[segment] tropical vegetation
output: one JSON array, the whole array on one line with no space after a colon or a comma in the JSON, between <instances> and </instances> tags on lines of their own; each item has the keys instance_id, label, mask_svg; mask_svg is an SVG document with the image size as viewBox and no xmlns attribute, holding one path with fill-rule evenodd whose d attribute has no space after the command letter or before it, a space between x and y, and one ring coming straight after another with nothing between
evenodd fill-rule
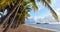
<instances>
[{"instance_id":1,"label":"tropical vegetation","mask_svg":"<svg viewBox=\"0 0 60 32\"><path fill-rule=\"evenodd\" d=\"M31 11L30 10L32 7L36 12L38 9L38 7L35 0L0 0L0 11L3 12L6 8L8 13L7 14L7 15L0 19L1 20L0 23L0 27L3 27L4 28L3 32L4 32L8 31L6 30L10 28L15 28L19 26L20 24L24 24L25 22L24 23L25 19L27 19L30 15L27 13ZM48 8L49 8L51 12L53 17L57 20L58 20L58 17L56 13L52 7L50 6L51 2L51 0L38 0L36 1L40 2Z\"/></svg>"}]
</instances>

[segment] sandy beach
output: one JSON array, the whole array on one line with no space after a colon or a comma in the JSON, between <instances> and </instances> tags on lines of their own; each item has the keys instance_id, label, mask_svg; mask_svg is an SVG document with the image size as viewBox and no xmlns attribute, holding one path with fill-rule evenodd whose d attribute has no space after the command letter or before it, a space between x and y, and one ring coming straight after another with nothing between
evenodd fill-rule
<instances>
[{"instance_id":1,"label":"sandy beach","mask_svg":"<svg viewBox=\"0 0 60 32\"><path fill-rule=\"evenodd\" d=\"M8 29L8 31L6 32L56 32L52 30L53 31L49 30L48 30L37 28L25 25L21 25L17 28L13 29L12 28ZM0 31L1 32L2 32L1 28Z\"/></svg>"}]
</instances>

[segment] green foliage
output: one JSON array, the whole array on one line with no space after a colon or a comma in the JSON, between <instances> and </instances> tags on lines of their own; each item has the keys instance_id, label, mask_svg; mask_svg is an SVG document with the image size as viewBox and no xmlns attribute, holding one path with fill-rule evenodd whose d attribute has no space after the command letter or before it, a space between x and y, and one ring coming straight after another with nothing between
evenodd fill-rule
<instances>
[{"instance_id":1,"label":"green foliage","mask_svg":"<svg viewBox=\"0 0 60 32\"><path fill-rule=\"evenodd\" d=\"M34 10L38 10L38 8L36 4L35 0L30 0L30 3L32 3L32 6Z\"/></svg>"},{"instance_id":2,"label":"green foliage","mask_svg":"<svg viewBox=\"0 0 60 32\"><path fill-rule=\"evenodd\" d=\"M12 24L11 27L15 27L17 25L18 27L20 24L24 24L25 23L24 21L25 21L26 18L28 18L30 15L27 13L30 12L30 10L31 8L29 6L32 6L32 7L34 10L38 10L38 6L36 4L35 0L26 0L25 2L24 0L21 0L21 2L19 3L19 5L17 4L18 6L17 7L19 7L19 9L17 13L16 17L14 16L17 10L17 8L16 9L15 12L13 12L13 14L11 15L12 17L10 17L11 19L10 19L10 22L12 22L11 20L14 20ZM2 9L6 9L7 6L8 8L13 9L11 8L11 5L16 7L15 5L17 3L17 0L0 0L0 10L2 10ZM54 10L53 10L52 7L50 6L51 1L50 0L36 0L42 3L44 5L50 9L52 14L54 17L56 19L57 18L58 19L58 17ZM9 21L7 21L4 23L4 25L3 25L5 28L6 26L9 28L9 27L11 23L9 24ZM13 17L15 17L15 19ZM14 11L14 10L11 10ZM9 6L9 7L8 6ZM20 7L19 6L20 6ZM9 16L9 15L8 15ZM8 22L8 23L7 23ZM9 25L8 24L9 24Z\"/></svg>"},{"instance_id":3,"label":"green foliage","mask_svg":"<svg viewBox=\"0 0 60 32\"><path fill-rule=\"evenodd\" d=\"M0 10L3 9L5 9L8 5L10 8L11 3L14 7L14 3L15 4L17 0L0 0Z\"/></svg>"}]
</instances>

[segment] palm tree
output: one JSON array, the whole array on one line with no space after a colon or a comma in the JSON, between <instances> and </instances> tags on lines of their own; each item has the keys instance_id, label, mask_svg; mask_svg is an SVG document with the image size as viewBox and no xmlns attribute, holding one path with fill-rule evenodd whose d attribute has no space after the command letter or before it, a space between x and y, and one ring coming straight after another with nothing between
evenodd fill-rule
<instances>
[{"instance_id":1,"label":"palm tree","mask_svg":"<svg viewBox=\"0 0 60 32\"><path fill-rule=\"evenodd\" d=\"M30 9L29 6L32 6L35 11L39 8L37 6L35 2L35 0L26 0L25 2L24 0L10 0L8 1L8 0L5 0L4 1L2 0L0 1L0 10L2 10L2 9L7 9L8 8L9 11L11 11L11 12L9 12L9 14L7 15L7 17L4 19L3 23L1 24L1 27L2 25L5 25L5 29L4 29L4 32L9 28L11 27L14 27L15 26L15 24L18 24L19 23L21 24L24 23L26 17L27 18L29 15L28 13L29 11L28 11ZM50 6L51 0L36 0L43 3L42 4L44 4L46 7L48 7L50 10L55 19L58 20L57 14L55 13L55 11L52 9L52 7ZM22 6L22 7L19 7ZM13 3L11 4L11 3ZM12 17L12 16L14 16ZM11 21L11 20L13 20ZM22 8L22 9L21 8ZM9 20L10 20L10 21ZM8 24L9 23L9 24ZM5 24L6 24L6 25Z\"/></svg>"},{"instance_id":2,"label":"palm tree","mask_svg":"<svg viewBox=\"0 0 60 32\"><path fill-rule=\"evenodd\" d=\"M50 5L51 4L51 0L40 0L39 1L43 3L41 4L43 4L50 9L50 11L52 15L55 19L56 20L57 20L59 24L58 16L54 10Z\"/></svg>"},{"instance_id":3,"label":"palm tree","mask_svg":"<svg viewBox=\"0 0 60 32\"><path fill-rule=\"evenodd\" d=\"M8 15L7 18L4 20L2 25L5 25L6 26L5 24L7 23L6 21L9 19L10 16L13 14L13 12L16 10L17 7L19 7L17 6L17 7L14 7L13 11ZM25 20L26 17L25 17L27 15L28 16L29 14L27 14L28 11L24 11L24 12L20 11L21 12L21 15L20 16L22 15L22 17L24 17L24 18L19 17L21 19L20 23L22 20ZM16 17L17 14L17 12L16 12L15 16L13 15L14 16L13 21L11 21L12 23L10 23L10 24L8 23L9 25L7 25L7 27L5 27L6 29L4 29L4 32L5 32L5 30L8 28L9 25L11 26L12 23L13 23ZM22 6L21 4L18 3L18 5L21 5ZM18 12L18 9L17 9ZM22 13L24 13L22 14ZM23 7L24 7L24 6ZM21 8L22 8L22 7ZM19 13L18 13L19 14ZM23 22L22 23L23 23Z\"/></svg>"},{"instance_id":4,"label":"palm tree","mask_svg":"<svg viewBox=\"0 0 60 32\"><path fill-rule=\"evenodd\" d=\"M14 3L15 4L17 0L8 0L10 1L6 0L0 0L0 10L3 9L4 9L9 6L10 7L11 3L14 7Z\"/></svg>"}]
</instances>

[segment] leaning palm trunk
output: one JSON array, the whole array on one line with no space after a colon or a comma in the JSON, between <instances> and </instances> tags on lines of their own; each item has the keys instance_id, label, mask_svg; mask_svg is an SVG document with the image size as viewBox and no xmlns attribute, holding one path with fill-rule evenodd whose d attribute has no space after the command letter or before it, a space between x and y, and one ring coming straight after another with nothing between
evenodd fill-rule
<instances>
[{"instance_id":1,"label":"leaning palm trunk","mask_svg":"<svg viewBox=\"0 0 60 32\"><path fill-rule=\"evenodd\" d=\"M3 24L5 24L15 11L16 13L13 19L9 25L7 25L7 27L4 29L4 32L6 32L8 28L9 29L12 25L13 24L16 17L16 15L18 11L16 11L16 10L19 5L21 1L23 1L23 0L20 1L20 0L18 0L17 4L13 7L13 9L10 14L5 19L0 27L2 27ZM47 7L51 10L52 15L54 16L55 19L58 20L58 17L57 14L55 12L51 7L47 1L43 0ZM22 18L22 19L25 19L25 17L24 17L25 14L23 15L23 12L24 10L23 10L22 13L20 13L21 18L19 17L19 19L21 19ZM35 5L35 2L33 0L30 0L33 3L33 5L35 5L35 6L32 7L37 10L36 8L38 7ZM22 17L21 15L23 15L23 18ZM19 22L20 20L18 20ZM36 7L35 6L36 6ZM24 9L24 8L23 9ZM21 20L22 21L22 20ZM21 22L20 22L21 23Z\"/></svg>"},{"instance_id":2,"label":"leaning palm trunk","mask_svg":"<svg viewBox=\"0 0 60 32\"><path fill-rule=\"evenodd\" d=\"M17 15L19 8L18 6L18 8L10 24L8 25L7 26L3 31L4 32L6 32L9 28L9 26L10 28L15 19Z\"/></svg>"},{"instance_id":3,"label":"leaning palm trunk","mask_svg":"<svg viewBox=\"0 0 60 32\"><path fill-rule=\"evenodd\" d=\"M11 28L11 27L13 24L16 17L19 10L19 7L18 8L15 14L13 19L9 25L2 31L5 32L10 28ZM23 9L21 12L19 17L21 17L23 12L26 10ZM23 6L24 7L24 5L19 5L19 6ZM16 21L19 22L20 24L20 21ZM24 19L25 19L25 18L24 17Z\"/></svg>"},{"instance_id":4,"label":"leaning palm trunk","mask_svg":"<svg viewBox=\"0 0 60 32\"><path fill-rule=\"evenodd\" d=\"M2 31L5 32L10 28L11 28L12 24L13 24L16 17L19 10L19 7L18 8L13 19L9 25L7 25L7 27ZM25 10L24 9L24 5L19 5L19 6L23 6L23 8L22 12L20 14L20 18L22 14ZM24 19L25 19L25 18L24 17ZM19 21L19 23L20 23L20 22ZM22 7L21 7L21 8L22 8Z\"/></svg>"},{"instance_id":5,"label":"leaning palm trunk","mask_svg":"<svg viewBox=\"0 0 60 32\"><path fill-rule=\"evenodd\" d=\"M1 25L0 28L2 27L5 22L6 24L6 22L10 17L16 10L16 9L19 5L21 1L22 0L18 0L18 1L15 6L14 6L12 11L11 12L5 19Z\"/></svg>"},{"instance_id":6,"label":"leaning palm trunk","mask_svg":"<svg viewBox=\"0 0 60 32\"><path fill-rule=\"evenodd\" d=\"M52 14L52 15L55 19L55 21L56 19L59 23L58 16L51 6L49 5L47 1L45 1L46 5L50 10Z\"/></svg>"}]
</instances>

